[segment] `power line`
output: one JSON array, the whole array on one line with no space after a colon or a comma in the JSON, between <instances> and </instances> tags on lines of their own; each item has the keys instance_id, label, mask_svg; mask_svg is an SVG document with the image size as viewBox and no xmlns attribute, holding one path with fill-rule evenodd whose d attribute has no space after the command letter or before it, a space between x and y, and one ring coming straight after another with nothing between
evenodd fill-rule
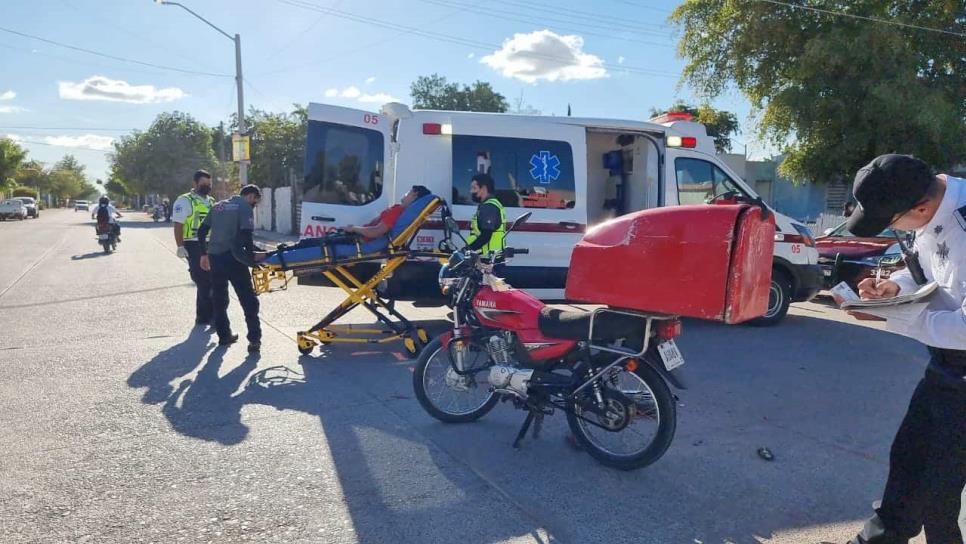
<instances>
[{"instance_id":1,"label":"power line","mask_svg":"<svg viewBox=\"0 0 966 544\"><path fill-rule=\"evenodd\" d=\"M0 126L0 130L60 130L83 131L122 132L129 132L139 129L129 128L118 128L96 127L53 127L31 126Z\"/></svg>"},{"instance_id":2,"label":"power line","mask_svg":"<svg viewBox=\"0 0 966 544\"><path fill-rule=\"evenodd\" d=\"M561 7L562 6L536 2L530 2L515 0L494 0L498 3L539 12L542 20L549 9L553 15L574 19L580 24L585 24L589 20L604 24L603 30L619 30L623 28L630 32L634 32L652 35L656 37L667 37L668 33L653 29L655 24L638 20L612 16L602 15L598 12L594 12ZM665 23L659 26L667 26Z\"/></svg>"},{"instance_id":3,"label":"power line","mask_svg":"<svg viewBox=\"0 0 966 544\"><path fill-rule=\"evenodd\" d=\"M939 33L966 38L966 33L957 32L948 30L911 24L898 21L854 14L838 11L789 3L777 0L758 0L758 1L799 9L833 15L892 25L919 30Z\"/></svg>"},{"instance_id":4,"label":"power line","mask_svg":"<svg viewBox=\"0 0 966 544\"><path fill-rule=\"evenodd\" d=\"M60 47L93 55L118 61L152 67L159 69L195 75L201 75L219 77L234 77L232 75L190 70L146 62L108 54L72 45L59 42L38 36L21 32L6 28L0 26L0 31L15 35L32 39Z\"/></svg>"},{"instance_id":5,"label":"power line","mask_svg":"<svg viewBox=\"0 0 966 544\"><path fill-rule=\"evenodd\" d=\"M322 13L328 13L337 17L369 25L395 30L438 41L460 45L474 49L491 51L501 49L501 46L490 43L482 42L393 23L369 17L364 17L351 13L324 7L302 0L277 0L277 1L291 6ZM678 74L651 69L620 64L601 62L599 66L608 67L616 71L621 71L656 77L666 77L677 78ZM568 63L573 60L569 58L542 54L528 51L527 56L533 59L540 59Z\"/></svg>"},{"instance_id":6,"label":"power line","mask_svg":"<svg viewBox=\"0 0 966 544\"><path fill-rule=\"evenodd\" d=\"M43 146L58 147L83 151L102 153L107 153L111 151L107 150L102 150L94 149L89 147L55 144L20 138L9 138L10 134L6 135L0 135L0 137L5 137L12 140L18 144L43 145Z\"/></svg>"},{"instance_id":7,"label":"power line","mask_svg":"<svg viewBox=\"0 0 966 544\"><path fill-rule=\"evenodd\" d=\"M571 28L559 26L559 21L569 25L575 22L555 18L541 17L541 21L551 28L564 32L578 32L584 35L637 43L659 47L673 47L673 44L666 42L661 43L625 37L614 33L606 33L592 30ZM510 21L526 23L530 23L530 14L489 8L475 9L465 4L444 0L420 0L426 3L447 7L456 7L471 12L494 18ZM633 34L644 33L640 30L628 27L624 29L616 28L617 32ZM603 26L585 22L582 26L599 29L607 29Z\"/></svg>"}]
</instances>

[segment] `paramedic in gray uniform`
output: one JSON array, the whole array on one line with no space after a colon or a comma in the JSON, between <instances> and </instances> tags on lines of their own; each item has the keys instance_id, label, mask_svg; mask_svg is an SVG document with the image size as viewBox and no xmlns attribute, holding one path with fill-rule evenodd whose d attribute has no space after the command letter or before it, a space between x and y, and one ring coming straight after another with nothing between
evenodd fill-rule
<instances>
[{"instance_id":1,"label":"paramedic in gray uniform","mask_svg":"<svg viewBox=\"0 0 966 544\"><path fill-rule=\"evenodd\" d=\"M237 342L238 336L232 333L227 313L229 301L228 285L232 284L243 310L247 326L248 352L260 351L261 339L261 329L258 315L259 303L255 294L249 269L265 258L265 252L257 252L253 239L254 219L253 212L261 197L260 189L254 185L247 185L241 189L240 195L215 203L198 232L198 238L203 250L201 265L206 270L210 270L211 276L214 323L219 339L219 345L226 346Z\"/></svg>"},{"instance_id":2,"label":"paramedic in gray uniform","mask_svg":"<svg viewBox=\"0 0 966 544\"><path fill-rule=\"evenodd\" d=\"M853 191L858 205L848 220L848 229L857 236L876 236L887 227L916 232L915 248L922 271L913 263L887 280L866 279L859 284L861 298L886 298L917 291L919 282L936 281L939 286L922 314L908 322L894 320L887 322L888 329L917 339L928 347L930 359L923 378L919 381L891 448L889 473L880 505L853 543L866 544L906 543L924 529L928 544L959 544L963 542L958 523L963 489L966 482L966 285L966 180L946 175L935 175L927 164L910 156L889 154L878 157L857 172ZM853 314L860 319L868 315Z\"/></svg>"}]
</instances>

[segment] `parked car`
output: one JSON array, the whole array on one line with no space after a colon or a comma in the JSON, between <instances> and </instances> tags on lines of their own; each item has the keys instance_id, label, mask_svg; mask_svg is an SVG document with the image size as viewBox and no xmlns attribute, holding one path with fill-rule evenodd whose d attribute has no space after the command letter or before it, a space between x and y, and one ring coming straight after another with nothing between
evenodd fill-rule
<instances>
[{"instance_id":1,"label":"parked car","mask_svg":"<svg viewBox=\"0 0 966 544\"><path fill-rule=\"evenodd\" d=\"M858 283L864 279L875 275L877 269L881 268L881 277L889 277L892 273L905 267L897 237L907 240L913 234L891 229L887 229L875 237L855 237L843 223L837 227L828 230L825 235L817 238L816 244L819 254L819 264L822 268L824 279L824 286L827 290L843 280L855 290Z\"/></svg>"},{"instance_id":2,"label":"parked car","mask_svg":"<svg viewBox=\"0 0 966 544\"><path fill-rule=\"evenodd\" d=\"M0 203L0 220L13 219L23 220L27 218L27 209L23 202L17 199L9 199Z\"/></svg>"},{"instance_id":3,"label":"parked car","mask_svg":"<svg viewBox=\"0 0 966 544\"><path fill-rule=\"evenodd\" d=\"M75 200L74 211L90 211L90 202L86 200Z\"/></svg>"},{"instance_id":4,"label":"parked car","mask_svg":"<svg viewBox=\"0 0 966 544\"><path fill-rule=\"evenodd\" d=\"M17 197L14 199L22 201L27 209L28 217L39 218L39 207L37 202L34 198L30 197Z\"/></svg>"}]
</instances>

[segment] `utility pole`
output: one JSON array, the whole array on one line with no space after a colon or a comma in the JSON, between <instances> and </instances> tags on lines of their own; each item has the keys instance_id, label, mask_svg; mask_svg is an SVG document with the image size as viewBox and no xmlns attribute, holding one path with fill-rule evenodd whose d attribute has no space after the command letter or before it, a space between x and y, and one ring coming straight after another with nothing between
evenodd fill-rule
<instances>
[{"instance_id":1,"label":"utility pole","mask_svg":"<svg viewBox=\"0 0 966 544\"><path fill-rule=\"evenodd\" d=\"M234 42L235 50L235 59L237 94L238 135L242 137L246 135L246 126L244 114L244 96L243 94L244 82L242 74L241 51L241 40L239 34L230 35L209 21L187 7L177 2L166 0L154 0L160 5L180 7L218 32ZM243 187L248 183L248 160L240 160L238 164L240 182Z\"/></svg>"}]
</instances>

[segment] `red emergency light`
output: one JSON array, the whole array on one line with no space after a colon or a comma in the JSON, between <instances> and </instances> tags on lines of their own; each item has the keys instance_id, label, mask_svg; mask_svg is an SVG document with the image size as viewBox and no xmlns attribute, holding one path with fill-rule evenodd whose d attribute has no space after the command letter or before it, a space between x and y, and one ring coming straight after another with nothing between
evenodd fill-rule
<instances>
[{"instance_id":1,"label":"red emergency light","mask_svg":"<svg viewBox=\"0 0 966 544\"><path fill-rule=\"evenodd\" d=\"M667 147L697 148L697 137L691 137L667 136Z\"/></svg>"},{"instance_id":2,"label":"red emergency light","mask_svg":"<svg viewBox=\"0 0 966 544\"><path fill-rule=\"evenodd\" d=\"M424 135L442 135L442 125L439 123L424 123L422 126L422 130Z\"/></svg>"}]
</instances>

